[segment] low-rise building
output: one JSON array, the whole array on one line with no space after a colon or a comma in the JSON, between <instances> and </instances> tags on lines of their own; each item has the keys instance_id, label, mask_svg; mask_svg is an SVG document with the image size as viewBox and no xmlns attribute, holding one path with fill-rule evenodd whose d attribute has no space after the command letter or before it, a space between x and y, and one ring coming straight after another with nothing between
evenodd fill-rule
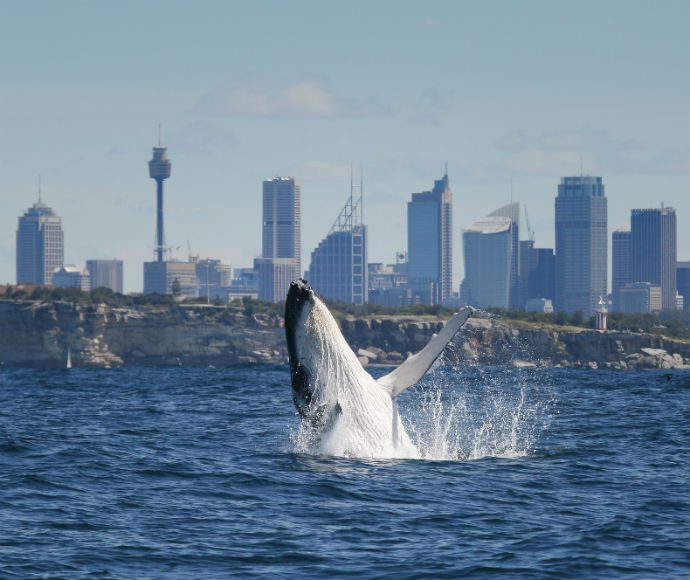
<instances>
[{"instance_id":1,"label":"low-rise building","mask_svg":"<svg viewBox=\"0 0 690 580\"><path fill-rule=\"evenodd\" d=\"M60 268L56 268L53 273L52 280L52 284L55 286L64 288L71 287L76 287L83 291L88 291L91 289L90 274L88 270L79 268L73 265L67 265Z\"/></svg>"},{"instance_id":2,"label":"low-rise building","mask_svg":"<svg viewBox=\"0 0 690 580\"><path fill-rule=\"evenodd\" d=\"M646 313L658 311L662 310L662 290L660 286L646 282L626 283L619 291L620 298L619 303L621 310L626 313Z\"/></svg>"}]
</instances>

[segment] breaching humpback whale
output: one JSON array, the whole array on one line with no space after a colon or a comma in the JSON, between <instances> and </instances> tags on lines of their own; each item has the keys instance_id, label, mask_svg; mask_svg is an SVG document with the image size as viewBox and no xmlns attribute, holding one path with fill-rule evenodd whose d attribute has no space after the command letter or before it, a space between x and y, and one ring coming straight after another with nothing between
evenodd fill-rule
<instances>
[{"instance_id":1,"label":"breaching humpback whale","mask_svg":"<svg viewBox=\"0 0 690 580\"><path fill-rule=\"evenodd\" d=\"M397 411L396 397L406 389L419 381L470 315L471 308L461 309L426 346L390 373L376 380L364 369L345 340L334 318L306 281L300 279L290 284L285 307L285 326L294 403L302 419L302 427L308 433L318 452L356 457L419 457L419 453L406 432Z\"/></svg>"}]
</instances>

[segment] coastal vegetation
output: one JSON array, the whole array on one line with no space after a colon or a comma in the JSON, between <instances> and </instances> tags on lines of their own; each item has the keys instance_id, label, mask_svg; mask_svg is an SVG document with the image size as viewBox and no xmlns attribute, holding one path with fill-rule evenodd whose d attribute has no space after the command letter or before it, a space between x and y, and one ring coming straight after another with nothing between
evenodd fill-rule
<instances>
[{"instance_id":1,"label":"coastal vegetation","mask_svg":"<svg viewBox=\"0 0 690 580\"><path fill-rule=\"evenodd\" d=\"M629 314L615 311L608 314L607 319L607 329L612 330L625 330L633 332L647 332L675 338L690 339L690 314L683 310L666 310L656 313L635 313ZM570 315L563 312L548 313L528 312L521 310L509 310L489 307L488 311L520 327L535 326L543 328L556 327L562 330L569 329L587 328L592 329L596 328L596 316L585 318L580 310Z\"/></svg>"},{"instance_id":2,"label":"coastal vegetation","mask_svg":"<svg viewBox=\"0 0 690 580\"><path fill-rule=\"evenodd\" d=\"M61 301L76 304L104 304L111 307L131 307L142 306L170 308L180 304L205 304L236 309L249 317L259 314L275 317L283 316L284 303L271 303L247 297L235 299L229 303L218 300L209 300L205 297L181 299L177 297L155 294L121 294L103 286L86 292L74 287L62 288L45 285L26 285L0 286L0 300L27 300L41 302ZM606 323L609 330L627 330L633 332L646 332L690 341L690 314L686 311L667 311L655 313L641 313L627 314L620 312L610 312ZM361 318L405 316L424 317L451 317L456 310L450 306L416 304L397 307L383 306L371 303L361 305L325 300L335 318L341 321L350 318ZM535 328L564 330L595 329L595 316L585 318L580 310L570 315L563 312L548 313L530 312L492 307L487 309L488 314L502 318L510 324L519 328Z\"/></svg>"}]
</instances>

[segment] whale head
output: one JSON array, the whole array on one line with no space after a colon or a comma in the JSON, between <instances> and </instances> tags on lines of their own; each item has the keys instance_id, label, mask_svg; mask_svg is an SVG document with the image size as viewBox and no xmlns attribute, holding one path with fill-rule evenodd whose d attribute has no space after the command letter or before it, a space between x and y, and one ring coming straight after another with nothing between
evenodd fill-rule
<instances>
[{"instance_id":1,"label":"whale head","mask_svg":"<svg viewBox=\"0 0 690 580\"><path fill-rule=\"evenodd\" d=\"M293 399L300 416L318 430L326 430L337 418L354 392L358 390L364 380L374 381L363 368L344 338L336 321L328 309L305 280L300 279L291 283L286 300L285 311L285 327L290 367Z\"/></svg>"},{"instance_id":2,"label":"whale head","mask_svg":"<svg viewBox=\"0 0 690 580\"><path fill-rule=\"evenodd\" d=\"M303 278L290 283L285 305L285 323L286 339L289 359L294 402L300 414L304 417L312 400L314 390L312 370L302 362L301 357L304 350L304 343L306 336L307 322L314 304L314 291Z\"/></svg>"}]
</instances>

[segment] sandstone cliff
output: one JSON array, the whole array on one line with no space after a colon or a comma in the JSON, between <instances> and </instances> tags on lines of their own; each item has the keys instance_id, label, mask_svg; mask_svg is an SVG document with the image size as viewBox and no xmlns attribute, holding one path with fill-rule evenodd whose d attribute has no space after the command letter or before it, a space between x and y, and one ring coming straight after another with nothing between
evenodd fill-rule
<instances>
[{"instance_id":1,"label":"sandstone cliff","mask_svg":"<svg viewBox=\"0 0 690 580\"><path fill-rule=\"evenodd\" d=\"M239 308L192 305L194 306L114 308L103 305L74 305L60 302L40 303L25 301L0 301L0 364L42 367L64 366L69 349L73 366L167 365L188 364L220 366L248 362L284 362L287 358L282 320L262 315L245 316Z\"/></svg>"},{"instance_id":2,"label":"sandstone cliff","mask_svg":"<svg viewBox=\"0 0 690 580\"><path fill-rule=\"evenodd\" d=\"M111 367L125 365L175 365L179 364L223 366L258 362L284 364L287 360L282 317L262 314L245 314L242 309L226 306L180 305L169 307L148 307L118 308L101 305L76 305L64 302L0 301L0 365L59 367L65 365L68 349L74 366ZM498 319L471 318L446 351L445 358L448 363L553 366L583 366L591 368L682 368L690 363L690 344L650 334L622 332L601 333L594 331L559 331L529 327L517 329ZM366 319L346 319L341 322L343 333L364 364L399 364L412 352L419 351L444 324L444 319L426 316L391 316Z\"/></svg>"},{"instance_id":3,"label":"sandstone cliff","mask_svg":"<svg viewBox=\"0 0 690 580\"><path fill-rule=\"evenodd\" d=\"M468 364L534 366L551 366L625 369L630 368L687 368L690 361L690 343L653 334L625 332L602 332L590 330L559 331L534 327L518 329L496 318L470 318L445 351L445 361L450 364ZM420 350L443 325L441 320L407 319L396 317L390 319L349 319L341 323L344 335L364 363L401 363L408 353Z\"/></svg>"}]
</instances>

